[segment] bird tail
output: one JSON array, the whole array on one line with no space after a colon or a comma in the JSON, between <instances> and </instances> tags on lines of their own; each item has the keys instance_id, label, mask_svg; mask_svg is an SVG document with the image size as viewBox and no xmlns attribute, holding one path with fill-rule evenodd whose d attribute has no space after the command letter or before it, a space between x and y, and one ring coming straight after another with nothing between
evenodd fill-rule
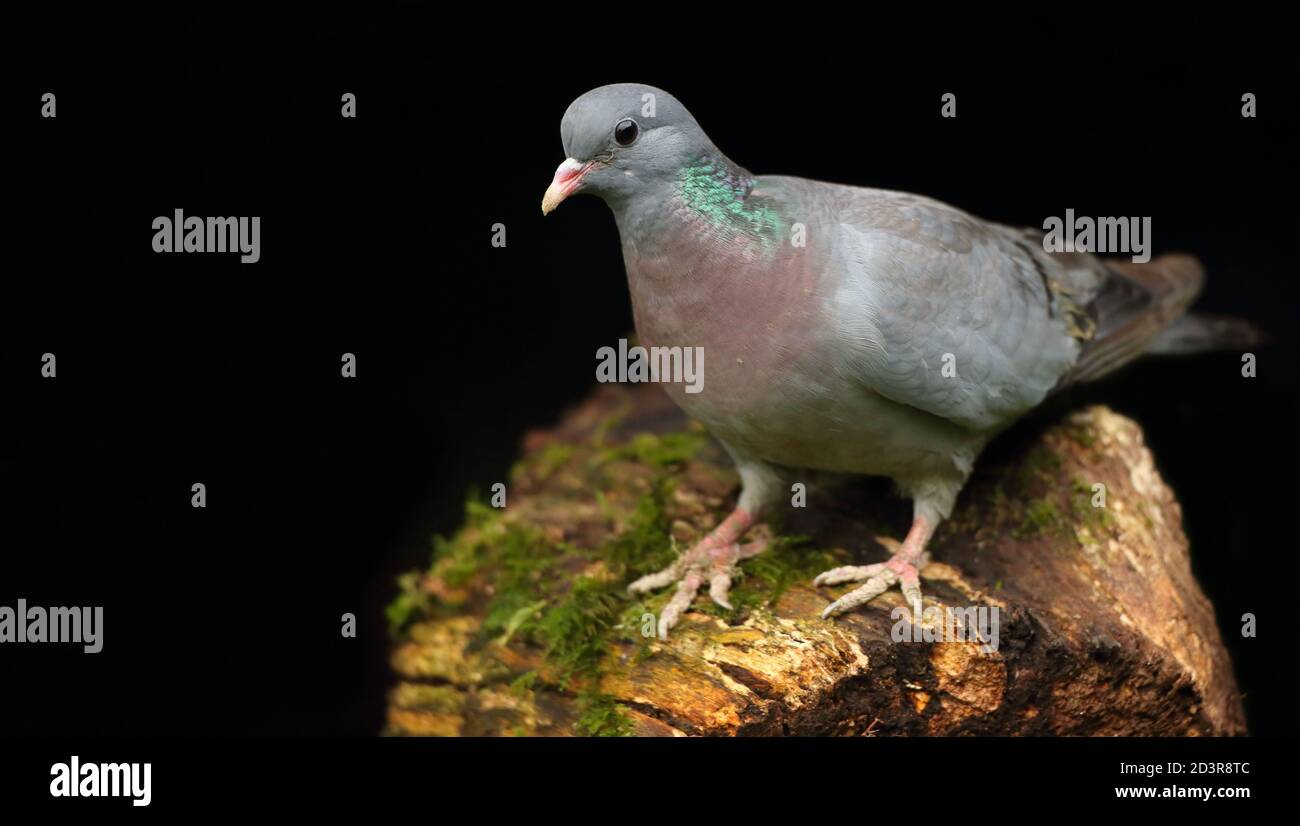
<instances>
[{"instance_id":1,"label":"bird tail","mask_svg":"<svg viewBox=\"0 0 1300 826\"><path fill-rule=\"evenodd\" d=\"M1096 380L1145 354L1186 354L1239 347L1263 340L1259 331L1247 322L1235 319L1186 313L1204 285L1204 269L1194 256L1174 253L1160 256L1146 263L1134 263L1121 260L1106 260L1108 277L1088 305L1088 312L1096 322L1095 334L1085 345L1075 366L1062 384Z\"/></svg>"},{"instance_id":2,"label":"bird tail","mask_svg":"<svg viewBox=\"0 0 1300 826\"><path fill-rule=\"evenodd\" d=\"M1243 350L1264 342L1266 337L1256 326L1245 320L1233 317L1192 313L1181 317L1170 326L1161 331L1148 345L1145 352L1152 355L1181 355L1224 350Z\"/></svg>"}]
</instances>

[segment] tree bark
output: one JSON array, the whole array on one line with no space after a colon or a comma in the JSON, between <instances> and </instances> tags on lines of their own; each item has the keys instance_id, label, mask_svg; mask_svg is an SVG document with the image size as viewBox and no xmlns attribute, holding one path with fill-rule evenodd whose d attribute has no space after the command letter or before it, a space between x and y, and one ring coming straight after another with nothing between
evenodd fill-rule
<instances>
[{"instance_id":1,"label":"tree bark","mask_svg":"<svg viewBox=\"0 0 1300 826\"><path fill-rule=\"evenodd\" d=\"M635 621L661 607L666 594L639 605L621 594L630 574L592 548L637 548L638 502L661 489L663 540L684 547L716 524L735 502L739 482L724 453L688 423L658 388L603 386L549 431L530 434L500 513L480 509L429 571L408 577L392 615L400 626L391 656L396 683L390 695L386 733L397 735L555 735L601 733L648 735L1244 735L1244 712L1211 606L1192 576L1179 505L1159 474L1137 424L1103 407L1090 407L1046 425L1018 427L985 456L949 520L931 542L932 561L921 573L926 607L998 608L997 651L978 641L895 641L893 609L906 607L896 588L846 616L823 622L819 612L848 587L813 589L806 552L832 564L881 562L910 522L910 508L881 481L862 480L831 486L811 485L807 505L782 516L778 536L805 535L804 549L741 563L756 599L732 612L716 609L702 593L665 643L644 635ZM565 651L592 651L562 645L564 591L542 585L557 569L606 589L600 604L622 618L599 626L598 655L579 667L562 661ZM539 536L561 567L539 572L536 599L502 619L507 586L526 596L528 578L501 579L514 563L498 549L513 536ZM678 444L662 434L686 434Z\"/></svg>"}]
</instances>

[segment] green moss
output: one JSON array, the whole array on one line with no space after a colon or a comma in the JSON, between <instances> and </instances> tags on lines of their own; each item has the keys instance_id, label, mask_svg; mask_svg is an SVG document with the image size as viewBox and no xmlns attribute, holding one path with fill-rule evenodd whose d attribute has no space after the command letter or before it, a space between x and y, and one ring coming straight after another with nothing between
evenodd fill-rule
<instances>
[{"instance_id":1,"label":"green moss","mask_svg":"<svg viewBox=\"0 0 1300 826\"><path fill-rule=\"evenodd\" d=\"M640 433L628 442L617 447L604 450L597 454L592 461L594 467L616 460L632 460L645 464L661 468L682 464L695 457L706 438L702 434L690 432L675 432L664 434Z\"/></svg>"},{"instance_id":2,"label":"green moss","mask_svg":"<svg viewBox=\"0 0 1300 826\"><path fill-rule=\"evenodd\" d=\"M501 626L501 631L496 640L499 644L505 645L526 624L540 617L540 613L546 604L546 600L538 600L516 608L507 612L503 607L500 614L507 616L503 624L499 619L492 624L495 626Z\"/></svg>"},{"instance_id":3,"label":"green moss","mask_svg":"<svg viewBox=\"0 0 1300 826\"><path fill-rule=\"evenodd\" d=\"M1026 539L1043 536L1064 537L1074 537L1076 525L1082 524L1092 528L1113 529L1117 523L1114 517L1105 507L1092 507L1093 490L1091 483L1076 474L1071 477L1069 496L1046 496L1031 500L1024 507L1017 525L1011 532L1016 539ZM995 492L994 503L999 510L1008 503L1000 490ZM1031 473L1044 473L1049 469L1054 469L1049 461L1046 465L1039 463Z\"/></svg>"},{"instance_id":4,"label":"green moss","mask_svg":"<svg viewBox=\"0 0 1300 826\"><path fill-rule=\"evenodd\" d=\"M537 636L545 645L545 658L558 669L562 689L575 676L596 677L607 653L607 636L618 620L623 599L621 585L583 576L578 578L569 592L544 614L537 627Z\"/></svg>"},{"instance_id":5,"label":"green moss","mask_svg":"<svg viewBox=\"0 0 1300 826\"><path fill-rule=\"evenodd\" d=\"M1114 529L1117 524L1115 517L1106 507L1095 507L1092 503L1094 492L1091 484L1076 474L1072 480L1072 487L1073 495L1070 501L1072 512L1075 517L1089 525L1109 531Z\"/></svg>"},{"instance_id":6,"label":"green moss","mask_svg":"<svg viewBox=\"0 0 1300 826\"><path fill-rule=\"evenodd\" d=\"M466 507L466 527L451 540L435 536L431 572L452 588L462 587L479 577L491 579L491 595L481 626L478 645L494 638L501 644L517 639L541 646L563 689L576 678L596 685L622 610L632 600L626 595L624 582L646 570L671 561L664 504L673 487L670 479L662 478L640 499L626 518L624 528L601 547L585 551L547 540L538 529L501 519L500 513L471 497ZM399 578L400 593L387 610L394 633L428 611L432 596L419 591L420 573L411 573ZM588 688L584 729L606 735L626 730L616 707L602 701ZM572 561L585 557L605 563L609 577L574 576ZM529 689L537 677L532 672L513 686L521 690Z\"/></svg>"},{"instance_id":7,"label":"green moss","mask_svg":"<svg viewBox=\"0 0 1300 826\"><path fill-rule=\"evenodd\" d=\"M525 632L535 625L537 613L546 605L545 594L555 576L555 563L564 552L563 546L548 542L536 530L512 525L498 539L484 548L481 556L493 567L493 593L482 626L482 635L507 639L517 632Z\"/></svg>"},{"instance_id":8,"label":"green moss","mask_svg":"<svg viewBox=\"0 0 1300 826\"><path fill-rule=\"evenodd\" d=\"M575 445L556 441L548 444L516 463L511 470L511 478L516 480L528 475L538 482L546 480L561 468L568 464L579 450Z\"/></svg>"},{"instance_id":9,"label":"green moss","mask_svg":"<svg viewBox=\"0 0 1300 826\"><path fill-rule=\"evenodd\" d=\"M1086 448L1093 448L1096 442L1096 436L1093 430L1090 426L1080 424L1072 426L1067 430L1067 435L1077 443Z\"/></svg>"},{"instance_id":10,"label":"green moss","mask_svg":"<svg viewBox=\"0 0 1300 826\"><path fill-rule=\"evenodd\" d=\"M503 509L494 507L487 502L476 489L471 488L467 495L465 506L465 515L467 527L483 529L499 521L504 513Z\"/></svg>"},{"instance_id":11,"label":"green moss","mask_svg":"<svg viewBox=\"0 0 1300 826\"><path fill-rule=\"evenodd\" d=\"M651 490L639 499L627 519L623 530L602 546L591 552L591 556L608 562L616 574L623 575L628 581L645 574L661 569L671 563L676 554L670 542L669 521L664 507L676 483L671 478L663 477L653 484Z\"/></svg>"},{"instance_id":12,"label":"green moss","mask_svg":"<svg viewBox=\"0 0 1300 826\"><path fill-rule=\"evenodd\" d=\"M693 459L707 439L701 432L688 432L641 435L613 448L602 447L599 431L590 444L553 444L520 462L517 471L541 480L563 468L588 471L596 503L617 530L597 547L582 549L551 539L540 529L516 521L471 493L465 505L465 525L452 538L434 537L432 568L400 577L398 594L386 612L395 634L414 621L437 613L458 614L464 607L444 602L450 590L488 599L475 648L494 642L532 645L541 649L546 669L562 691L576 686L580 716L575 730L594 736L631 734L633 724L619 704L597 690L616 643L635 645L635 661L652 656L652 638L641 634L644 614L658 615L673 589L639 597L627 594L626 583L672 563L678 552L670 538L669 506L683 465ZM829 554L806 549L798 539L780 539L763 554L744 563L731 594L739 610L773 604L788 586L834 564ZM617 461L636 462L653 472L619 473L613 490L626 490L627 478L650 487L631 503L599 491L602 466ZM515 693L531 691L540 677L532 670L510 684ZM426 576L439 580L441 600L422 586Z\"/></svg>"},{"instance_id":13,"label":"green moss","mask_svg":"<svg viewBox=\"0 0 1300 826\"><path fill-rule=\"evenodd\" d=\"M533 689L536 684L538 677L536 670L529 670L520 675L512 681L509 688L512 694L516 696L523 696Z\"/></svg>"},{"instance_id":14,"label":"green moss","mask_svg":"<svg viewBox=\"0 0 1300 826\"><path fill-rule=\"evenodd\" d=\"M433 566L430 572L436 572L450 587L457 588L465 586L470 581L481 566L481 561L477 556L479 545L467 542L452 542L436 535L433 539Z\"/></svg>"},{"instance_id":15,"label":"green moss","mask_svg":"<svg viewBox=\"0 0 1300 826\"><path fill-rule=\"evenodd\" d=\"M487 539L509 531L503 520L504 510L493 507L479 497L477 491L470 490L465 505L465 524L452 540L439 536L432 537L432 553L433 561L429 574L439 576L451 588L461 588L468 584L483 567L492 544Z\"/></svg>"},{"instance_id":16,"label":"green moss","mask_svg":"<svg viewBox=\"0 0 1300 826\"><path fill-rule=\"evenodd\" d=\"M386 608L385 613L391 635L398 635L418 615L426 612L429 608L429 596L418 589L420 577L417 571L403 575L398 578L399 594Z\"/></svg>"},{"instance_id":17,"label":"green moss","mask_svg":"<svg viewBox=\"0 0 1300 826\"><path fill-rule=\"evenodd\" d=\"M1084 504L1083 512L1088 522L1097 527L1109 532L1117 529L1118 523L1113 514L1106 507L1093 507L1090 502Z\"/></svg>"},{"instance_id":18,"label":"green moss","mask_svg":"<svg viewBox=\"0 0 1300 826\"><path fill-rule=\"evenodd\" d=\"M619 704L610 696L596 692L583 692L578 697L579 718L574 725L578 733L588 736L613 737L629 736L633 733L634 723L627 715L625 707Z\"/></svg>"},{"instance_id":19,"label":"green moss","mask_svg":"<svg viewBox=\"0 0 1300 826\"><path fill-rule=\"evenodd\" d=\"M1057 504L1051 499L1043 498L1031 501L1026 507L1023 518L1019 526L1012 532L1016 539L1027 539L1049 534L1063 534L1068 526Z\"/></svg>"}]
</instances>

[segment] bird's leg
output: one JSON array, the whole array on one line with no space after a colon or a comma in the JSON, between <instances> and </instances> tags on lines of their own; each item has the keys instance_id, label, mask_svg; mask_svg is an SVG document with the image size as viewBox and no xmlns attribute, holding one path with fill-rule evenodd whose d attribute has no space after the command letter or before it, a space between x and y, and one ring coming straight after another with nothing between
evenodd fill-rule
<instances>
[{"instance_id":1,"label":"bird's leg","mask_svg":"<svg viewBox=\"0 0 1300 826\"><path fill-rule=\"evenodd\" d=\"M739 561L758 555L767 545L762 539L743 544L739 542L744 533L757 522L757 518L777 490L774 472L760 463L737 460L742 482L742 491L738 505L726 519L667 568L640 578L629 585L629 592L642 593L678 583L677 591L661 613L657 624L660 640L666 640L668 632L690 605L701 587L708 582L710 599L724 608L733 608L728 600L729 590Z\"/></svg>"},{"instance_id":2,"label":"bird's leg","mask_svg":"<svg viewBox=\"0 0 1300 826\"><path fill-rule=\"evenodd\" d=\"M919 618L922 610L919 571L928 561L926 546L937 525L937 519L918 514L898 551L887 562L863 566L844 566L829 570L819 575L814 581L815 586L831 585L866 580L863 585L837 599L824 610L822 618L829 618L850 610L871 600L893 585L898 584L914 615Z\"/></svg>"}]
</instances>

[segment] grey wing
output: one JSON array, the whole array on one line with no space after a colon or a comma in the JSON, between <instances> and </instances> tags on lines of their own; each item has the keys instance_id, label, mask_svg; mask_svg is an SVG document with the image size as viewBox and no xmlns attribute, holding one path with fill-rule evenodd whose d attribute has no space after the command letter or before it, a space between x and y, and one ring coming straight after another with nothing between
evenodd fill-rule
<instances>
[{"instance_id":1,"label":"grey wing","mask_svg":"<svg viewBox=\"0 0 1300 826\"><path fill-rule=\"evenodd\" d=\"M1086 307L1108 277L1107 269L1091 255L1048 256L1032 231L1016 230L982 221L941 203L909 194L838 187L840 231L836 254L841 279L831 312L857 361L852 367L868 387L884 396L975 430L997 430L1042 401L1070 372L1096 328Z\"/></svg>"}]
</instances>

